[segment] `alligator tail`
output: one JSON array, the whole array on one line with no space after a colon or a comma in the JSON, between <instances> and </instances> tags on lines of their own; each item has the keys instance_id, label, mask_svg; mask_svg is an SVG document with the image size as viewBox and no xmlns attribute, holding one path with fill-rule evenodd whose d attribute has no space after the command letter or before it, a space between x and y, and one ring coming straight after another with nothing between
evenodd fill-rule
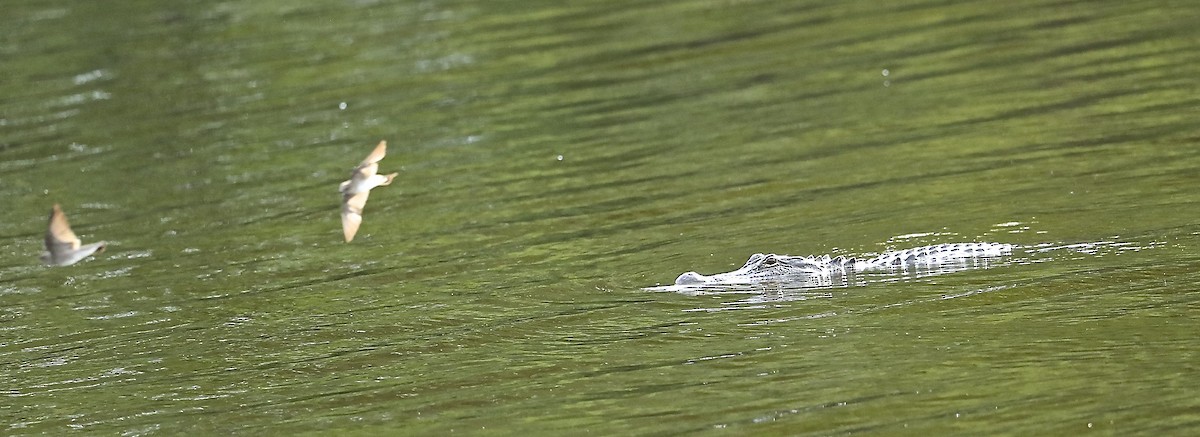
<instances>
[{"instance_id":1,"label":"alligator tail","mask_svg":"<svg viewBox=\"0 0 1200 437\"><path fill-rule=\"evenodd\" d=\"M855 269L861 271L924 266L934 266L978 259L994 258L1012 254L1014 246L1010 244L996 243L954 243L925 246L903 250L886 252L868 260L855 264Z\"/></svg>"}]
</instances>

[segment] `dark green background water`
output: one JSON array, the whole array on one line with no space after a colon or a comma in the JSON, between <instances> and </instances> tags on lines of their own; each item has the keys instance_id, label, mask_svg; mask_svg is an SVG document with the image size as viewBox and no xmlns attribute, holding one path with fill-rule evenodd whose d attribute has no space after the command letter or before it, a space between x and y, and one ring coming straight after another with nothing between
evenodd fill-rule
<instances>
[{"instance_id":1,"label":"dark green background water","mask_svg":"<svg viewBox=\"0 0 1200 437\"><path fill-rule=\"evenodd\" d=\"M127 435L343 433L661 434L709 431L722 434L1195 433L1200 425L1200 288L1200 124L1200 9L1189 2L1021 2L523 1L96 2L15 0L0 18L0 427L4 434L122 434ZM747 295L692 296L642 291L688 270L710 273L736 268L752 253L861 253L952 241L997 241L1029 246L1092 243L1095 250L1055 250L990 269L836 289L805 299ZM357 240L341 242L336 186L380 138L392 145L381 171L400 171L396 183L373 193ZM74 267L46 268L37 263L47 211L60 202L84 241L108 240L109 251Z\"/></svg>"}]
</instances>

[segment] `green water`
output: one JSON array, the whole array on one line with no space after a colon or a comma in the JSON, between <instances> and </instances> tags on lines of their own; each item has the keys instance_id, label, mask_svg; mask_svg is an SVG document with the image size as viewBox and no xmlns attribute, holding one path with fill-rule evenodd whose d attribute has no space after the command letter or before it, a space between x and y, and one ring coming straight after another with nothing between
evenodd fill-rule
<instances>
[{"instance_id":1,"label":"green water","mask_svg":"<svg viewBox=\"0 0 1200 437\"><path fill-rule=\"evenodd\" d=\"M1200 309L1200 127L1197 123L1200 9L1186 2L1010 2L532 1L88 2L16 0L0 16L0 401L0 427L5 435L443 434L656 435L700 432L737 435L846 434L1195 434L1200 426L1200 341L1195 321ZM989 268L923 278L895 278L806 295L689 295L643 291L690 269L709 274L736 268L753 252L856 254L953 241L995 241L1027 246L1090 243L1098 250L1058 249ZM391 145L380 171L401 173L393 185L374 190L356 241L342 243L336 187L381 138ZM60 202L83 241L110 241L107 252L73 267L47 268L37 262L47 211Z\"/></svg>"}]
</instances>

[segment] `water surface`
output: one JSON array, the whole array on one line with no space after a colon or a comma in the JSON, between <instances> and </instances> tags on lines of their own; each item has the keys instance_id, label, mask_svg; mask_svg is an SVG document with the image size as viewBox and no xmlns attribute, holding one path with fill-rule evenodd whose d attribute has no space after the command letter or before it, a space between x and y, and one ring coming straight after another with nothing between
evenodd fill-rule
<instances>
[{"instance_id":1,"label":"water surface","mask_svg":"<svg viewBox=\"0 0 1200 437\"><path fill-rule=\"evenodd\" d=\"M742 434L929 433L1193 433L1199 423L1194 319L1200 300L1200 217L1196 27L1199 9L1154 2L902 2L889 5L754 1L605 2L330 1L305 2L15 2L0 22L0 305L0 376L6 381L0 419L5 434L451 433L654 434L714 431ZM752 253L858 254L954 241L992 241L1055 249L988 268L816 290L810 295L656 293L643 290L689 271L732 271ZM391 145L381 170L401 172L395 183L373 193L356 241L341 242L336 186L380 138ZM47 268L37 264L47 210L60 202L84 241L108 240L108 251L75 267Z\"/></svg>"}]
</instances>

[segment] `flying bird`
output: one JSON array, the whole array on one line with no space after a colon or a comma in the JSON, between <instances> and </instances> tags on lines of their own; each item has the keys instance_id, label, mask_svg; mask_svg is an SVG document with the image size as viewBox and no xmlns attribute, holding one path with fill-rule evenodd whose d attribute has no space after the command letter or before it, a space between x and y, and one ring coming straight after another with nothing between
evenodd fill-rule
<instances>
[{"instance_id":1,"label":"flying bird","mask_svg":"<svg viewBox=\"0 0 1200 437\"><path fill-rule=\"evenodd\" d=\"M61 266L71 265L95 253L102 252L107 244L103 242L82 245L80 239L74 234L69 225L68 221L59 204L54 205L50 214L48 228L44 241L46 251L41 255L41 259L46 265Z\"/></svg>"},{"instance_id":2,"label":"flying bird","mask_svg":"<svg viewBox=\"0 0 1200 437\"><path fill-rule=\"evenodd\" d=\"M351 242L362 222L362 214L371 189L380 186L389 185L398 174L378 175L378 162L386 156L386 141L381 141L371 153L352 171L350 179L341 183L338 190L342 193L342 205L341 214L344 237L346 242Z\"/></svg>"}]
</instances>

